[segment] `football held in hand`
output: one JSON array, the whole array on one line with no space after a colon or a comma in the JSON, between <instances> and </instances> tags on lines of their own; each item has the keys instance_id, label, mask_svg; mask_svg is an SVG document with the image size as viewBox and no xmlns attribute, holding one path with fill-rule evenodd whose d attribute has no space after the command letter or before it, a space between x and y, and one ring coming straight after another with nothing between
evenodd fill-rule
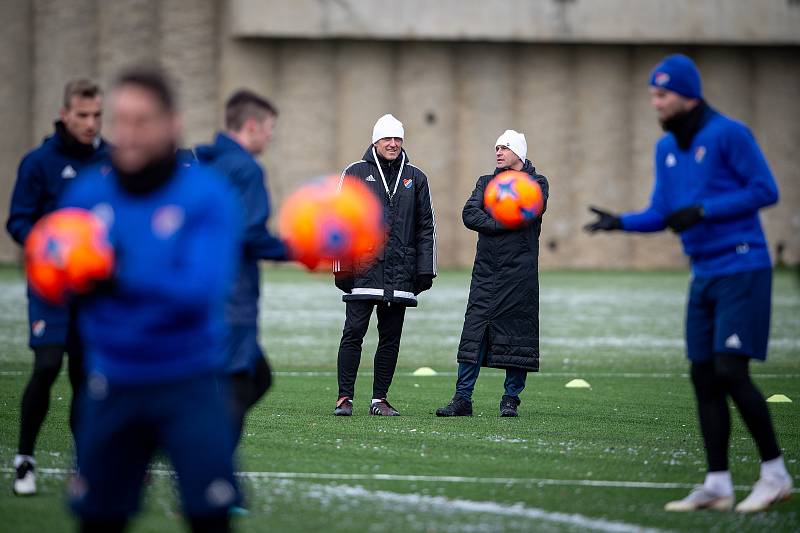
<instances>
[{"instance_id":1,"label":"football held in hand","mask_svg":"<svg viewBox=\"0 0 800 533\"><path fill-rule=\"evenodd\" d=\"M509 170L499 174L488 183L484 195L484 205L488 213L505 227L513 229L527 225L541 215L544 206L542 191L538 183L525 173L520 171Z\"/></svg>"},{"instance_id":2,"label":"football held in hand","mask_svg":"<svg viewBox=\"0 0 800 533\"><path fill-rule=\"evenodd\" d=\"M97 282L111 277L114 267L114 251L107 237L107 228L99 218L87 210L75 208L66 208L54 212L42 218L32 229L25 243L25 255L26 273L32 289L41 297L54 304L63 304L69 295L88 293Z\"/></svg>"}]
</instances>

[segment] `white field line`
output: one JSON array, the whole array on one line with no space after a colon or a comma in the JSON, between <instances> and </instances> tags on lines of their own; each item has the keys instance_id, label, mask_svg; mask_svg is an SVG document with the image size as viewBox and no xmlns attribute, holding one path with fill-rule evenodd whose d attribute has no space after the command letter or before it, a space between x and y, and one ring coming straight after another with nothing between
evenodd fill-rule
<instances>
[{"instance_id":1,"label":"white field line","mask_svg":"<svg viewBox=\"0 0 800 533\"><path fill-rule=\"evenodd\" d=\"M688 373L680 373L656 372L652 373L634 372L593 372L540 372L534 373L537 379L551 377L563 378L568 377L629 378L689 378ZM277 371L273 373L278 376L295 377L334 377L338 374L334 371ZM760 378L800 378L800 374L784 374L752 373L750 375ZM450 377L456 377L458 372L448 371L437 371L436 376L419 376L420 379L439 376ZM505 377L504 373L490 372L484 375L496 377ZM412 372L397 372L396 375L410 377L415 377ZM371 371L364 371L359 373L366 376L375 374Z\"/></svg>"},{"instance_id":2,"label":"white field line","mask_svg":"<svg viewBox=\"0 0 800 533\"><path fill-rule=\"evenodd\" d=\"M404 505L419 512L429 508L449 513L457 512L490 514L505 517L515 517L533 520L538 520L583 529L613 533L656 533L664 530L645 528L636 524L588 517L577 513L565 513L525 506L520 503L512 504L503 504L492 501L479 501L445 497L393 492L382 490L371 490L358 486L333 485L329 486L312 486L314 494L324 491L335 497L342 498L362 498L373 502L377 500L394 505ZM296 473L242 472L239 476L252 479L332 479L327 478L310 477ZM39 473L47 475L71 475L71 470L40 468ZM173 477L174 473L167 470L150 470L151 474ZM370 476L343 477L333 479L384 479ZM433 476L411 476L425 479ZM4 468L2 472L12 472L12 469Z\"/></svg>"},{"instance_id":3,"label":"white field line","mask_svg":"<svg viewBox=\"0 0 800 533\"><path fill-rule=\"evenodd\" d=\"M372 502L378 500L392 505L393 511L399 505L403 505L417 513L428 509L435 509L449 513L455 512L492 514L500 516L542 521L577 528L612 533L659 532L660 530L623 522L592 518L575 513L566 513L550 511L539 508L527 507L519 503L510 505L489 501L479 501L460 499L451 499L441 496L432 496L393 492L381 490L370 490L360 487L334 485L332 486L314 487L315 490L323 490L333 496L340 498L362 498Z\"/></svg>"},{"instance_id":4,"label":"white field line","mask_svg":"<svg viewBox=\"0 0 800 533\"><path fill-rule=\"evenodd\" d=\"M289 479L343 481L391 481L433 483L517 485L564 486L633 489L692 489L696 484L674 482L621 481L605 480L533 478L491 477L451 476L384 474L361 474L302 472L287 472L267 471L263 472L245 471L236 475L246 479ZM37 472L45 475L66 476L73 474L74 470L59 468L38 468ZM150 474L162 476L174 476L174 471L163 469L151 469ZM737 485L733 487L737 491L749 491L753 487L749 485ZM0 470L4 473L13 473L14 469L5 467ZM791 492L800 494L800 488L796 488Z\"/></svg>"},{"instance_id":5,"label":"white field line","mask_svg":"<svg viewBox=\"0 0 800 533\"><path fill-rule=\"evenodd\" d=\"M688 378L688 373L681 373L655 372L651 373L637 372L537 372L535 379L539 379L551 377L556 378L573 378L577 377L588 378ZM338 374L334 371L276 371L273 375L284 377L334 377ZM800 373L773 374L755 372L750 375L763 379L792 378L800 378ZM30 371L0 371L0 377L6 376L11 377L17 376L30 375ZM435 376L450 377L458 376L456 372L448 371L437 371ZM481 375L498 378L505 377L503 373L497 372L486 372ZM396 372L397 376L414 377L412 372ZM374 375L372 371L364 370L359 375L368 376ZM421 380L432 376L419 376ZM62 370L61 374L66 374L66 370Z\"/></svg>"}]
</instances>

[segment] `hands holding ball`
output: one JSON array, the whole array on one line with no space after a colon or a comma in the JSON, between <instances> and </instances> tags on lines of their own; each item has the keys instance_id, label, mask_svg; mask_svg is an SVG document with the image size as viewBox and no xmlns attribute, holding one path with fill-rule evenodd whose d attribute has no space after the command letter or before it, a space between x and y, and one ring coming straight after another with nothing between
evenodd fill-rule
<instances>
[{"instance_id":1,"label":"hands holding ball","mask_svg":"<svg viewBox=\"0 0 800 533\"><path fill-rule=\"evenodd\" d=\"M499 174L490 181L486 187L484 194L484 207L493 218L509 229L515 229L527 225L541 215L544 207L543 195L540 185L525 172L512 170L508 170Z\"/></svg>"},{"instance_id":2,"label":"hands holding ball","mask_svg":"<svg viewBox=\"0 0 800 533\"><path fill-rule=\"evenodd\" d=\"M64 304L70 295L83 295L93 290L99 284L111 278L115 264L114 250L108 239L108 233L105 224L96 216L87 210L76 208L67 208L55 211L39 220L31 231L25 243L24 253L27 277L33 290L43 298L54 304Z\"/></svg>"}]
</instances>

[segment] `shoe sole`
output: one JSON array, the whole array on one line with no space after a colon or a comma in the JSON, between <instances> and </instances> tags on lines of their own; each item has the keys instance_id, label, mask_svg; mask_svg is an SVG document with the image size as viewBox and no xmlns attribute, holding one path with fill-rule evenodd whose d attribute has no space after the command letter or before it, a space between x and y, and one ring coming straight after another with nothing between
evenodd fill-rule
<instances>
[{"instance_id":1,"label":"shoe sole","mask_svg":"<svg viewBox=\"0 0 800 533\"><path fill-rule=\"evenodd\" d=\"M518 413L512 413L514 414L508 413L502 413L501 411L500 416L501 417L518 417Z\"/></svg>"},{"instance_id":2,"label":"shoe sole","mask_svg":"<svg viewBox=\"0 0 800 533\"><path fill-rule=\"evenodd\" d=\"M472 413L464 414L446 414L437 412L435 413L437 417L470 417L474 415Z\"/></svg>"},{"instance_id":3,"label":"shoe sole","mask_svg":"<svg viewBox=\"0 0 800 533\"><path fill-rule=\"evenodd\" d=\"M791 500L792 496L792 492L790 492L780 496L767 504L766 506L758 509L742 510L736 507L736 512L744 514L754 513L767 511L769 509L773 506L779 503Z\"/></svg>"},{"instance_id":4,"label":"shoe sole","mask_svg":"<svg viewBox=\"0 0 800 533\"><path fill-rule=\"evenodd\" d=\"M708 510L712 510L722 512L730 512L733 508L733 498L729 499L719 499L707 505L694 507L688 506L684 507L676 506L671 506L670 504L678 502L670 502L665 505L664 510L670 512L688 512Z\"/></svg>"}]
</instances>

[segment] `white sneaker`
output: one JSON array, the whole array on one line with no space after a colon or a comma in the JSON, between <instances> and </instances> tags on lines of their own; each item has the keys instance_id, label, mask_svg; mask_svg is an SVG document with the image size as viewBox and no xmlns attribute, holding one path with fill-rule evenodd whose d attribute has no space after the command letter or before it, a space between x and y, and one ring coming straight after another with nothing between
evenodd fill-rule
<instances>
[{"instance_id":1,"label":"white sneaker","mask_svg":"<svg viewBox=\"0 0 800 533\"><path fill-rule=\"evenodd\" d=\"M16 477L13 486L13 492L17 495L24 496L36 494L36 482L33 463L24 460L16 469Z\"/></svg>"},{"instance_id":2,"label":"white sneaker","mask_svg":"<svg viewBox=\"0 0 800 533\"><path fill-rule=\"evenodd\" d=\"M712 491L701 485L694 488L685 498L669 502L664 506L665 511L684 512L706 509L712 509L720 511L729 511L733 508L734 500L733 495L727 496L721 495Z\"/></svg>"},{"instance_id":3,"label":"white sneaker","mask_svg":"<svg viewBox=\"0 0 800 533\"><path fill-rule=\"evenodd\" d=\"M792 493L793 485L791 477L787 476L782 478L774 477L759 478L750 494L741 502L736 507L736 512L748 513L764 511L776 502L787 500L791 497Z\"/></svg>"}]
</instances>

